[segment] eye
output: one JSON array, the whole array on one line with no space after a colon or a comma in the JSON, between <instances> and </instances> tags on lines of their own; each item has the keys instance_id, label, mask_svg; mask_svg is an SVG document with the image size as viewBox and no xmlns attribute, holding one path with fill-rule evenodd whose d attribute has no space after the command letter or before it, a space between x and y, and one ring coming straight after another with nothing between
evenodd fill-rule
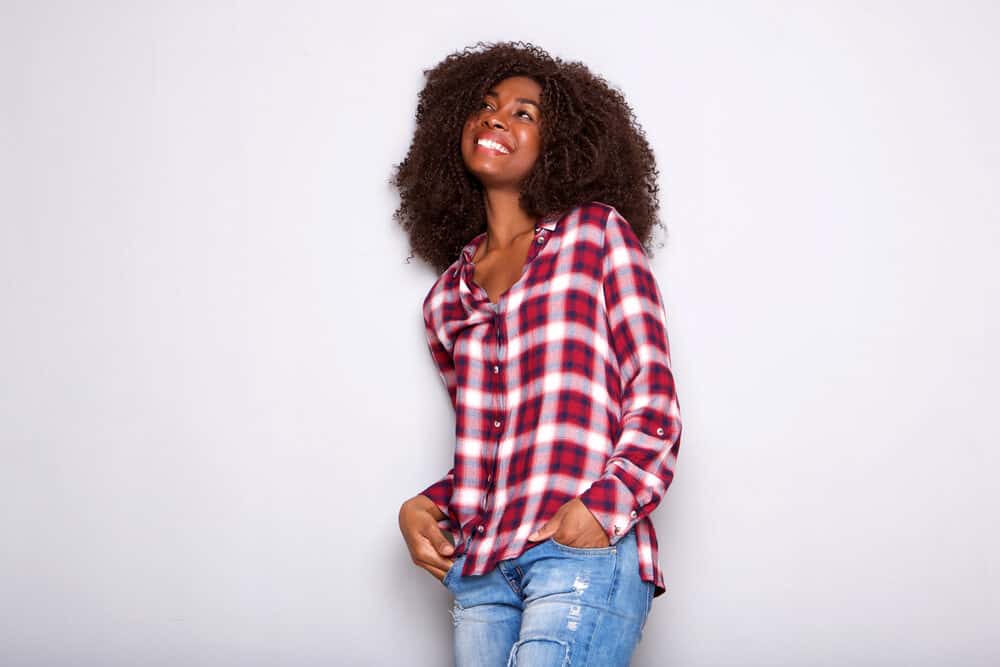
<instances>
[{"instance_id":1,"label":"eye","mask_svg":"<svg viewBox=\"0 0 1000 667\"><path fill-rule=\"evenodd\" d=\"M527 111L522 110L517 113L519 114L524 114L529 120L533 118L532 117Z\"/></svg>"}]
</instances>

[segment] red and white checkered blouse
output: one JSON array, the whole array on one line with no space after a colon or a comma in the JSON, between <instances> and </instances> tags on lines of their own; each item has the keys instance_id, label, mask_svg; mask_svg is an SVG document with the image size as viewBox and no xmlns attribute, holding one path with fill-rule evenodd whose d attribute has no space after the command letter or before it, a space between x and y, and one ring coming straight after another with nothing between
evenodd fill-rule
<instances>
[{"instance_id":1,"label":"red and white checkered blouse","mask_svg":"<svg viewBox=\"0 0 1000 667\"><path fill-rule=\"evenodd\" d=\"M513 558L541 542L529 542L526 537L545 523L565 502L578 496L600 522L613 545L634 525L642 580L654 583L656 597L665 592L655 531L649 514L657 507L672 480L682 428L671 366L663 301L642 245L626 220L612 205L594 201L540 221L520 278L492 304L484 288L474 282L473 256L487 233L478 234L463 249L458 259L436 280L422 303L429 349L456 411L456 438L453 469L422 492L448 516L438 524L455 538L455 556L468 553L461 575L488 573L500 560Z\"/></svg>"}]
</instances>

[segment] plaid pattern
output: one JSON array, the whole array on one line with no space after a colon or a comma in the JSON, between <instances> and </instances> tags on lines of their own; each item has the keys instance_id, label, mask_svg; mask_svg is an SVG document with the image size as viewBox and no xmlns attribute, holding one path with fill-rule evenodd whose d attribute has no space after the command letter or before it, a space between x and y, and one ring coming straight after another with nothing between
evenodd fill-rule
<instances>
[{"instance_id":1,"label":"plaid pattern","mask_svg":"<svg viewBox=\"0 0 1000 667\"><path fill-rule=\"evenodd\" d=\"M655 597L665 593L654 526L648 515L657 507L672 479L681 437L680 413L671 368L664 306L644 249L628 223L613 206L595 201L540 221L520 279L493 303L474 279L473 255L487 233L476 235L430 289L422 305L429 350L456 410L456 441L453 469L422 491L448 516L438 524L455 538L455 556L468 552L462 575L487 574L499 560L513 558L537 544L526 539L568 501L578 496L602 525L612 545L634 526L638 547L641 578L655 585Z\"/></svg>"}]
</instances>

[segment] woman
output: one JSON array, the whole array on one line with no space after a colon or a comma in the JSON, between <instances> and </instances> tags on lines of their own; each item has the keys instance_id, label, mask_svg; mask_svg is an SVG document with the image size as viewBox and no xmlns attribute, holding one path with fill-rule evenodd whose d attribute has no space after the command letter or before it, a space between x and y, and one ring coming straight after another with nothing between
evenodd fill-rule
<instances>
[{"instance_id":1,"label":"woman","mask_svg":"<svg viewBox=\"0 0 1000 667\"><path fill-rule=\"evenodd\" d=\"M566 63L527 43L479 44L448 56L429 71L417 105L415 133L409 151L391 179L402 195L396 218L410 235L411 249L441 272L422 303L428 346L457 414L454 467L400 507L399 524L414 563L439 579L453 595L454 655L458 665L627 665L639 640L654 597L665 592L651 517L672 479L682 431L661 295L645 254L658 209L655 158L622 95L580 63Z\"/></svg>"}]
</instances>

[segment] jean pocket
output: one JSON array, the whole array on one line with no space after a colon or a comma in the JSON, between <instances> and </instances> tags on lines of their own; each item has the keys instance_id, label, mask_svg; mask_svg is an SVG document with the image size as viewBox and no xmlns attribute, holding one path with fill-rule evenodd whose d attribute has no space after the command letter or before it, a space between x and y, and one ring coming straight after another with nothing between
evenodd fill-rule
<instances>
[{"instance_id":1,"label":"jean pocket","mask_svg":"<svg viewBox=\"0 0 1000 667\"><path fill-rule=\"evenodd\" d=\"M617 545L610 545L603 547L577 547L559 543L553 535L549 540L553 546L562 551L570 553L593 555L602 555L615 553L617 549Z\"/></svg>"},{"instance_id":2,"label":"jean pocket","mask_svg":"<svg viewBox=\"0 0 1000 667\"><path fill-rule=\"evenodd\" d=\"M441 581L442 585L448 587L454 574L460 571L461 567L461 562L465 554L459 556L453 560L451 565L448 569Z\"/></svg>"}]
</instances>

